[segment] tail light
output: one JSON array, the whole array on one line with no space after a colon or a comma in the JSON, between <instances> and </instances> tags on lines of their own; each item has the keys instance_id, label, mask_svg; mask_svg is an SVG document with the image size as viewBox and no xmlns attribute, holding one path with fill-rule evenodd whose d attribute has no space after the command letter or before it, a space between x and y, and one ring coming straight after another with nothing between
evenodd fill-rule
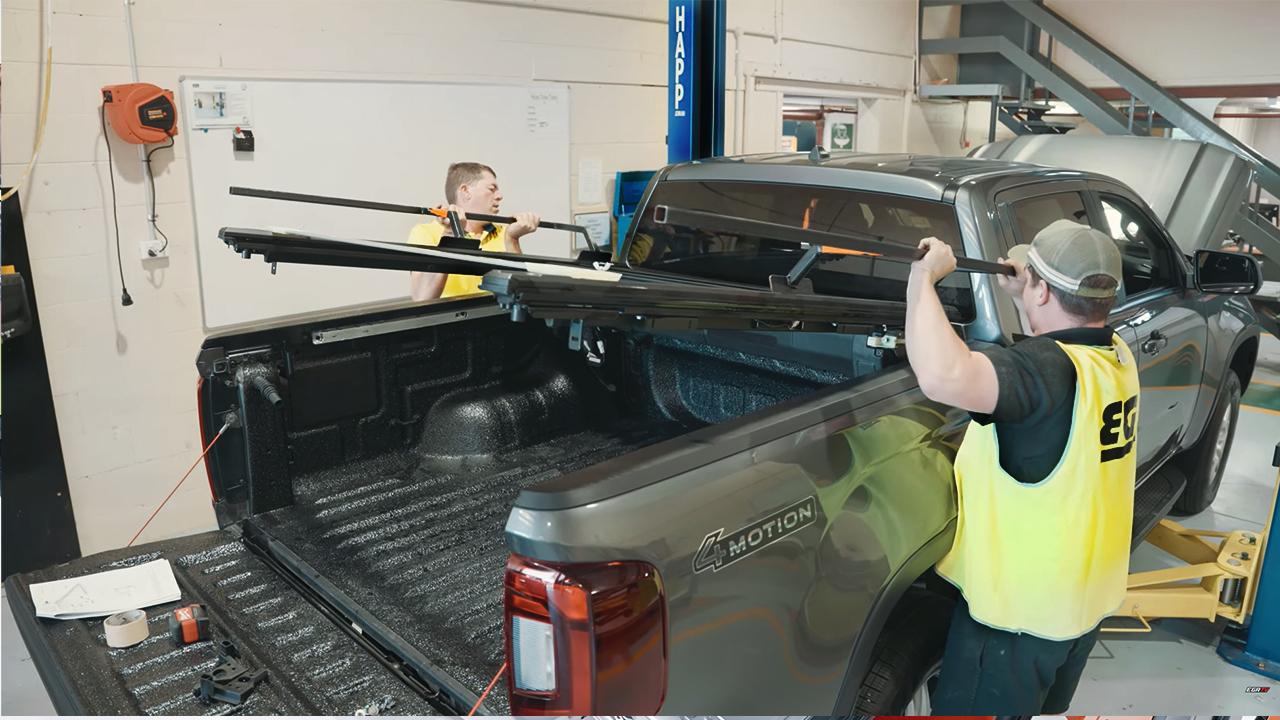
<instances>
[{"instance_id":1,"label":"tail light","mask_svg":"<svg viewBox=\"0 0 1280 720\"><path fill-rule=\"evenodd\" d=\"M197 420L201 445L201 449L206 448L213 437L205 422L207 417L205 380L202 375L197 381ZM217 503L218 497L217 490L214 486L210 464L209 454L205 453L203 460L207 481L213 501Z\"/></svg>"},{"instance_id":2,"label":"tail light","mask_svg":"<svg viewBox=\"0 0 1280 720\"><path fill-rule=\"evenodd\" d=\"M656 714L665 698L667 670L666 641L666 600L660 577L653 566L640 562L577 564L542 563L511 554L505 574L505 612L506 652L509 663L508 684L512 715L545 715Z\"/></svg>"}]
</instances>

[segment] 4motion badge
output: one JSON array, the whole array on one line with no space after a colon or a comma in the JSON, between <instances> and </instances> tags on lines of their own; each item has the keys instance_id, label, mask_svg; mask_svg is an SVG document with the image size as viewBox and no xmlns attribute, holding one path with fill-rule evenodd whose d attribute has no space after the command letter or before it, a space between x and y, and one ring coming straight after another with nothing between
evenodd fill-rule
<instances>
[{"instance_id":1,"label":"4motion badge","mask_svg":"<svg viewBox=\"0 0 1280 720\"><path fill-rule=\"evenodd\" d=\"M814 523L816 518L816 496L810 496L798 502L777 511L755 522L728 533L722 528L707 534L693 560L693 572L718 571Z\"/></svg>"}]
</instances>

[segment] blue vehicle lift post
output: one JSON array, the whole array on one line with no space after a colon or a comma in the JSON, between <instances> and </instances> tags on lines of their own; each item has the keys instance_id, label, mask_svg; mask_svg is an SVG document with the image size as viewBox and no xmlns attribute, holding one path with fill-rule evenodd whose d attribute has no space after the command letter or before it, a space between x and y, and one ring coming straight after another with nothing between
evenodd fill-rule
<instances>
[{"instance_id":1,"label":"blue vehicle lift post","mask_svg":"<svg viewBox=\"0 0 1280 720\"><path fill-rule=\"evenodd\" d=\"M668 163L675 163L723 155L726 33L725 0L669 0Z\"/></svg>"},{"instance_id":2,"label":"blue vehicle lift post","mask_svg":"<svg viewBox=\"0 0 1280 720\"><path fill-rule=\"evenodd\" d=\"M668 164L723 155L725 78L726 0L669 0L668 128L667 132ZM612 214L616 224L616 247L620 249L629 229L634 211L655 171L623 171L616 174Z\"/></svg>"},{"instance_id":3,"label":"blue vehicle lift post","mask_svg":"<svg viewBox=\"0 0 1280 720\"><path fill-rule=\"evenodd\" d=\"M1218 653L1230 663L1275 680L1280 680L1280 515L1277 511L1277 498L1273 497L1270 519L1263 538L1262 565L1259 571L1252 615L1245 624L1227 627L1218 646ZM1277 492L1280 495L1280 442L1274 450L1273 465L1278 469Z\"/></svg>"}]
</instances>

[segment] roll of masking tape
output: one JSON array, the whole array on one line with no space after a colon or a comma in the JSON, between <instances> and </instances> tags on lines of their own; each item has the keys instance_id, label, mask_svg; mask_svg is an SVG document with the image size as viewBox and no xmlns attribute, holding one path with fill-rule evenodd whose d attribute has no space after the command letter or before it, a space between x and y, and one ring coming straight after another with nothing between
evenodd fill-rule
<instances>
[{"instance_id":1,"label":"roll of masking tape","mask_svg":"<svg viewBox=\"0 0 1280 720\"><path fill-rule=\"evenodd\" d=\"M138 608L114 614L106 618L103 623L107 643L110 647L117 648L129 647L137 644L148 638L149 630L146 612Z\"/></svg>"}]
</instances>

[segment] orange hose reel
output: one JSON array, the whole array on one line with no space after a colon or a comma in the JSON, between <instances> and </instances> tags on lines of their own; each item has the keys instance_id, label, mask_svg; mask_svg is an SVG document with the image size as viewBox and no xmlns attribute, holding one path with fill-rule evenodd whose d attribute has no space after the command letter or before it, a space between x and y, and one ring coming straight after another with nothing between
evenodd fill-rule
<instances>
[{"instance_id":1,"label":"orange hose reel","mask_svg":"<svg viewBox=\"0 0 1280 720\"><path fill-rule=\"evenodd\" d=\"M102 87L103 102L110 125L124 142L135 144L158 143L178 134L176 105L173 92L148 83L130 83Z\"/></svg>"}]
</instances>

